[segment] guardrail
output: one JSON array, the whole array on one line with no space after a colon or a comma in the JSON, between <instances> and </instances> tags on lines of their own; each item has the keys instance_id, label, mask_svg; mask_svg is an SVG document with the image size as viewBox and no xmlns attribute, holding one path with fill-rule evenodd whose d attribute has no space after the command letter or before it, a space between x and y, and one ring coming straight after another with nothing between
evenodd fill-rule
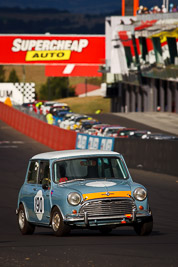
<instances>
[{"instance_id":1,"label":"guardrail","mask_svg":"<svg viewBox=\"0 0 178 267\"><path fill-rule=\"evenodd\" d=\"M164 173L177 176L178 172L177 156L178 150L178 141L156 140L129 139L101 137L78 133L68 130L62 129L56 126L50 125L43 121L28 115L12 107L10 107L0 102L0 119L22 133L55 150L80 149L92 149L113 150L123 154L129 168L141 168L141 169L155 172Z\"/></svg>"}]
</instances>

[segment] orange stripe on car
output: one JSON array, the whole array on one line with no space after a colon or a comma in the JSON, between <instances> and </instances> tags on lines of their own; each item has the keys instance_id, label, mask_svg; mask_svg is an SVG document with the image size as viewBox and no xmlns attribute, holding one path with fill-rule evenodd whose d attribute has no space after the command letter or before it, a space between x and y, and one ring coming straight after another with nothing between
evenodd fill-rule
<instances>
[{"instance_id":1,"label":"orange stripe on car","mask_svg":"<svg viewBox=\"0 0 178 267\"><path fill-rule=\"evenodd\" d=\"M110 191L106 192L101 192L93 193L83 194L83 199L86 200L97 199L104 198L119 197L130 197L131 193L131 191Z\"/></svg>"}]
</instances>

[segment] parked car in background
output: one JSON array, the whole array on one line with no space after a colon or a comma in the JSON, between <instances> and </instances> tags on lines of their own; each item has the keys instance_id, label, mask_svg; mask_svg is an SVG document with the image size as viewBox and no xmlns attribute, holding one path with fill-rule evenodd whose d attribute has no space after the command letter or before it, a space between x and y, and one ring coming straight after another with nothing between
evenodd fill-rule
<instances>
[{"instance_id":1,"label":"parked car in background","mask_svg":"<svg viewBox=\"0 0 178 267\"><path fill-rule=\"evenodd\" d=\"M92 128L92 126L99 124L101 123L97 120L92 118L90 119L85 120L85 119L81 121L80 130L80 132L86 133L88 130Z\"/></svg>"},{"instance_id":2,"label":"parked car in background","mask_svg":"<svg viewBox=\"0 0 178 267\"><path fill-rule=\"evenodd\" d=\"M124 129L119 129L115 134L114 132L113 137L124 138L129 138L130 136L131 135L136 131L138 130L134 128L122 128Z\"/></svg>"},{"instance_id":3,"label":"parked car in background","mask_svg":"<svg viewBox=\"0 0 178 267\"><path fill-rule=\"evenodd\" d=\"M30 159L26 175L25 180L19 192L16 213L18 217L18 225L20 230L23 235L31 234L35 231L35 227L43 226L51 228L56 236L61 236L65 235L75 228L99 230L102 233L110 233L114 228L122 226L132 226L135 231L138 235L149 235L152 231L153 223L153 219L150 207L148 201L148 195L147 190L144 186L133 181L122 155L118 153L110 151L90 150L65 150L63 151L56 151L35 155Z\"/></svg>"},{"instance_id":4,"label":"parked car in background","mask_svg":"<svg viewBox=\"0 0 178 267\"><path fill-rule=\"evenodd\" d=\"M97 135L97 131L95 129L91 128L86 130L85 129L85 134L93 135L96 136Z\"/></svg>"},{"instance_id":5,"label":"parked car in background","mask_svg":"<svg viewBox=\"0 0 178 267\"><path fill-rule=\"evenodd\" d=\"M111 126L113 125L110 126L105 128L102 134L102 136L113 137L115 133L116 134L119 130L126 128L123 126L118 125L116 126Z\"/></svg>"},{"instance_id":6,"label":"parked car in background","mask_svg":"<svg viewBox=\"0 0 178 267\"><path fill-rule=\"evenodd\" d=\"M52 107L59 107L64 108L69 106L65 103L58 102L54 101L46 101L41 107L41 111L40 113L44 115L46 115Z\"/></svg>"},{"instance_id":7,"label":"parked car in background","mask_svg":"<svg viewBox=\"0 0 178 267\"><path fill-rule=\"evenodd\" d=\"M134 131L130 133L129 138L136 139L134 138L141 139L145 139L147 135L151 134L151 131L143 130L142 131L138 130L136 131Z\"/></svg>"},{"instance_id":8,"label":"parked car in background","mask_svg":"<svg viewBox=\"0 0 178 267\"><path fill-rule=\"evenodd\" d=\"M95 125L92 126L92 130L93 128L96 132L95 136L96 135L102 135L103 132L106 127L110 126L110 125L102 123Z\"/></svg>"},{"instance_id":9,"label":"parked car in background","mask_svg":"<svg viewBox=\"0 0 178 267\"><path fill-rule=\"evenodd\" d=\"M75 113L71 112L67 113L66 113L63 118L63 119L59 124L59 125L62 129L64 127L61 127L61 123L64 121L70 120L69 119L73 116L74 116Z\"/></svg>"},{"instance_id":10,"label":"parked car in background","mask_svg":"<svg viewBox=\"0 0 178 267\"><path fill-rule=\"evenodd\" d=\"M82 115L78 113L74 113L70 116L71 115L67 116L67 114L64 118L64 119L60 124L60 128L67 129L67 128L71 121L72 124L74 120L77 116L78 117Z\"/></svg>"},{"instance_id":11,"label":"parked car in background","mask_svg":"<svg viewBox=\"0 0 178 267\"><path fill-rule=\"evenodd\" d=\"M145 135L144 139L148 139L161 140L178 140L178 137L176 136L170 135L159 133L151 133L153 134L149 134Z\"/></svg>"},{"instance_id":12,"label":"parked car in background","mask_svg":"<svg viewBox=\"0 0 178 267\"><path fill-rule=\"evenodd\" d=\"M47 114L52 106L55 104L57 104L57 102L53 101L47 101L41 106L40 110L40 114L47 115Z\"/></svg>"},{"instance_id":13,"label":"parked car in background","mask_svg":"<svg viewBox=\"0 0 178 267\"><path fill-rule=\"evenodd\" d=\"M69 129L73 130L76 129L79 125L80 124L80 120L89 118L89 116L80 114L73 114L73 116L72 116L67 120L61 122L60 125L61 128L71 130Z\"/></svg>"},{"instance_id":14,"label":"parked car in background","mask_svg":"<svg viewBox=\"0 0 178 267\"><path fill-rule=\"evenodd\" d=\"M80 118L80 116L74 120L76 121L71 125L70 124L70 129L73 130L79 130L80 131L83 121L84 122L92 120L92 117L86 115L82 115Z\"/></svg>"},{"instance_id":15,"label":"parked car in background","mask_svg":"<svg viewBox=\"0 0 178 267\"><path fill-rule=\"evenodd\" d=\"M63 121L65 115L69 113L70 113L70 108L66 105L64 106L52 106L54 107L50 108L49 113L50 113L53 115L54 121L54 125L55 125L59 126L61 121Z\"/></svg>"}]
</instances>

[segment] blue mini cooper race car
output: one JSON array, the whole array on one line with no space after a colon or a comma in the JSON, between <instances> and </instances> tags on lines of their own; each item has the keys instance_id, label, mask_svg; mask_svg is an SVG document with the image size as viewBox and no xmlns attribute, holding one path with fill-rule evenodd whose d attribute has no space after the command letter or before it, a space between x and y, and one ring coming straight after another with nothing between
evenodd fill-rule
<instances>
[{"instance_id":1,"label":"blue mini cooper race car","mask_svg":"<svg viewBox=\"0 0 178 267\"><path fill-rule=\"evenodd\" d=\"M61 236L67 234L71 229L80 228L97 229L103 233L108 233L118 226L125 226L132 225L138 235L147 235L152 232L153 220L150 208L148 202L147 191L144 186L133 182L122 155L115 152L95 150L68 150L64 151L57 151L39 154L30 159L24 184L22 186L19 193L17 206L18 224L22 234L32 234L36 226L51 227L56 236Z\"/></svg>"}]
</instances>

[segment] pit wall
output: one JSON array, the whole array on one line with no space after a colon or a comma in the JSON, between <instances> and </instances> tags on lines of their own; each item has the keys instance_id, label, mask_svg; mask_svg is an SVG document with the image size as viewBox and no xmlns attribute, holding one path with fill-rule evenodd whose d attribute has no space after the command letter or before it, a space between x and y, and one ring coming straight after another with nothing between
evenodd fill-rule
<instances>
[{"instance_id":1,"label":"pit wall","mask_svg":"<svg viewBox=\"0 0 178 267\"><path fill-rule=\"evenodd\" d=\"M150 171L177 176L178 176L178 141L176 140L173 141L169 140L156 140L130 139L126 139L128 138L122 139L116 138L115 141L114 150L120 152L124 157L128 166L134 169L139 168L145 170Z\"/></svg>"},{"instance_id":2,"label":"pit wall","mask_svg":"<svg viewBox=\"0 0 178 267\"><path fill-rule=\"evenodd\" d=\"M43 144L55 150L80 149L91 149L112 150L121 153L124 157L129 168L139 168L145 170L177 176L178 174L178 141L157 140L127 139L100 137L77 133L76 132L62 129L56 126L52 126L42 121L17 110L0 102L0 119L17 130Z\"/></svg>"}]
</instances>

